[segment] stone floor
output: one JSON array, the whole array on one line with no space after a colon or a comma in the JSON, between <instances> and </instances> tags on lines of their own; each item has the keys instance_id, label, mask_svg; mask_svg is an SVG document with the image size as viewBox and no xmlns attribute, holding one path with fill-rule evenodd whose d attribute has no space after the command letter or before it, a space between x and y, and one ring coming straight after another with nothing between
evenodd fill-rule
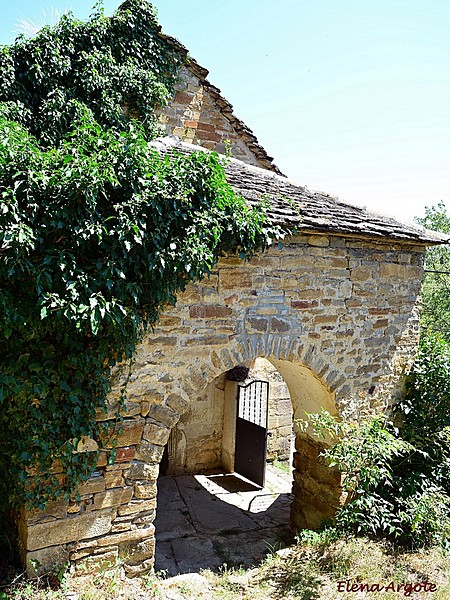
<instances>
[{"instance_id":1,"label":"stone floor","mask_svg":"<svg viewBox=\"0 0 450 600\"><path fill-rule=\"evenodd\" d=\"M281 470L268 466L266 474L266 484L262 490L238 475L215 471L207 474L170 476L160 477L158 481L158 506L156 518L156 552L155 571L163 573L169 577L184 573L197 572L206 567L216 571L225 564L229 567L242 565L248 567L258 563L272 549L279 548L290 540L289 514L292 497L291 491L292 477Z\"/></svg>"}]
</instances>

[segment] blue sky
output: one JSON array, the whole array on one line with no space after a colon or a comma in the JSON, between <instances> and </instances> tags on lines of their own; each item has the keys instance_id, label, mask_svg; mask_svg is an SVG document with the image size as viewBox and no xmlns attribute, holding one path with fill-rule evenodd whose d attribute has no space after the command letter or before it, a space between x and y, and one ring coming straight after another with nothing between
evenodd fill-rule
<instances>
[{"instance_id":1,"label":"blue sky","mask_svg":"<svg viewBox=\"0 0 450 600\"><path fill-rule=\"evenodd\" d=\"M239 0L160 0L155 2L164 31L180 39L189 49L192 56L210 71L209 80L222 89L223 94L234 106L236 115L247 123L285 174L312 189L320 189L343 199L409 220L424 213L424 206L431 206L442 200L450 207L450 2L446 0ZM0 43L10 43L14 38L18 19L40 17L54 7L62 10L71 8L78 18L86 18L90 12L95 0L16 0L1 9ZM104 0L105 12L109 14L120 5L120 0Z\"/></svg>"}]
</instances>

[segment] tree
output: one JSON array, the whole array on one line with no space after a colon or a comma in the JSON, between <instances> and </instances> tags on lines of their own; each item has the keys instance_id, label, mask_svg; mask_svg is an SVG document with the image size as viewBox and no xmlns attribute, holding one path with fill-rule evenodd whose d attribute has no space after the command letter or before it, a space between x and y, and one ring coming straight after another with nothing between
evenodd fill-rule
<instances>
[{"instance_id":1,"label":"tree","mask_svg":"<svg viewBox=\"0 0 450 600\"><path fill-rule=\"evenodd\" d=\"M422 315L422 329L438 333L448 342L450 342L450 247L445 245L427 248L425 266L427 271L422 290L422 300L423 304ZM441 201L438 205L425 209L425 217L416 219L418 223L429 229L442 232L450 235L450 217L447 213L445 204Z\"/></svg>"}]
</instances>

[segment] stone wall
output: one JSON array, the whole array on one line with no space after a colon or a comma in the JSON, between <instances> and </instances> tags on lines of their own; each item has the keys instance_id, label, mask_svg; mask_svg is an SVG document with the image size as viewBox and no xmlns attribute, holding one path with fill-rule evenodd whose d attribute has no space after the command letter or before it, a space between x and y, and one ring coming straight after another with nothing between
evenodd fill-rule
<instances>
[{"instance_id":1,"label":"stone wall","mask_svg":"<svg viewBox=\"0 0 450 600\"><path fill-rule=\"evenodd\" d=\"M222 374L207 386L203 393L197 398L192 400L189 408L172 430L170 438L170 451L167 474L196 473L211 469L223 467L222 453L223 451L224 401L226 374ZM252 363L248 376L248 381L255 379L269 381L268 420L267 460L289 461L291 457L293 416L291 402L288 387L274 366L266 359L258 358ZM232 400L236 402L236 389ZM234 462L234 452L232 451L232 462Z\"/></svg>"},{"instance_id":2,"label":"stone wall","mask_svg":"<svg viewBox=\"0 0 450 600\"><path fill-rule=\"evenodd\" d=\"M233 115L231 106L220 95L218 90L209 84L205 85L205 81L186 67L182 67L179 74L179 81L176 86L176 94L169 104L158 112L160 122L164 128L165 135L175 135L184 141L224 154L229 151L232 156L246 163L272 170L279 171L272 164L272 160L257 142L255 137L247 127Z\"/></svg>"},{"instance_id":3,"label":"stone wall","mask_svg":"<svg viewBox=\"0 0 450 600\"><path fill-rule=\"evenodd\" d=\"M154 550L154 527L158 465L171 430L185 413L201 414L192 406L214 380L236 365L249 364L259 357L269 359L288 385L295 417L304 418L304 411L315 412L322 407L347 419L358 419L370 409L382 412L401 395L404 371L412 362L418 339L418 318L416 307L422 276L423 247L317 235L304 235L287 241L282 248L275 247L245 263L233 256L222 258L216 270L200 284L190 285L174 307L166 310L154 332L148 335L138 349L122 424L114 430L118 448L114 464L106 465L113 442L107 435L96 473L79 489L80 500L55 505L43 513L22 513L20 528L24 560L38 559L43 566L68 558L75 567L84 562L104 562L119 556L130 576L152 567ZM313 440L298 433L292 523L303 526L314 525L332 512L339 499L338 479L317 466L317 451ZM111 422L121 382L120 375L111 398L111 412L98 418Z\"/></svg>"},{"instance_id":4,"label":"stone wall","mask_svg":"<svg viewBox=\"0 0 450 600\"><path fill-rule=\"evenodd\" d=\"M269 382L268 419L267 460L269 462L274 460L285 461L290 461L292 450L293 426L293 411L292 404L288 388L282 377L275 367L267 360L263 358L257 358L252 365L248 377L249 380L263 380Z\"/></svg>"},{"instance_id":5,"label":"stone wall","mask_svg":"<svg viewBox=\"0 0 450 600\"><path fill-rule=\"evenodd\" d=\"M201 395L192 401L189 408L181 417L179 421L172 431L172 451L169 457L168 474L197 473L209 469L217 468L222 466L222 440L224 409L224 398L225 376L221 376L209 384Z\"/></svg>"}]
</instances>

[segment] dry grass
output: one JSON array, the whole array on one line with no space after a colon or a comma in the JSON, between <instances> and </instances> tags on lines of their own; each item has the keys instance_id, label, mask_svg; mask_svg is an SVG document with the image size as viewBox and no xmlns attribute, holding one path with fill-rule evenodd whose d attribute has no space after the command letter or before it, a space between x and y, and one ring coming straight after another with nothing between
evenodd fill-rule
<instances>
[{"instance_id":1,"label":"dry grass","mask_svg":"<svg viewBox=\"0 0 450 600\"><path fill-rule=\"evenodd\" d=\"M60 578L60 588L53 591L46 580L34 583L18 582L11 588L0 593L0 597L17 600L167 600L199 599L210 600L346 600L351 598L357 600L364 598L390 600L402 598L444 600L450 599L450 558L437 549L414 553L396 552L382 542L376 542L361 538L338 539L330 542L317 536L306 543L300 543L272 554L260 565L249 570L223 569L219 574L210 571L164 580L152 575L130 580L125 578L119 564L95 576L84 574L73 575L67 574ZM339 589L339 582L348 582L350 586L356 584L392 586L415 584L426 581L437 586L435 593L409 592L407 587L398 592L384 590L379 592L348 592ZM58 578L52 577L53 585Z\"/></svg>"}]
</instances>

